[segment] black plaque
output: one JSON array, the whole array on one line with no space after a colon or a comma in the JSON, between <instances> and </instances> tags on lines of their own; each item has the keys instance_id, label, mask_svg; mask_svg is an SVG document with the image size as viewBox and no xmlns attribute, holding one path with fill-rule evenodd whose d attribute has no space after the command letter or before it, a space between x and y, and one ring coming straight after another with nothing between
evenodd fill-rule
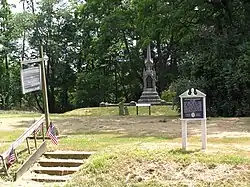
<instances>
[{"instance_id":1,"label":"black plaque","mask_svg":"<svg viewBox=\"0 0 250 187\"><path fill-rule=\"evenodd\" d=\"M183 102L182 110L183 118L185 119L189 119L204 118L203 101L203 97L194 97L192 98L182 98L182 104Z\"/></svg>"}]
</instances>

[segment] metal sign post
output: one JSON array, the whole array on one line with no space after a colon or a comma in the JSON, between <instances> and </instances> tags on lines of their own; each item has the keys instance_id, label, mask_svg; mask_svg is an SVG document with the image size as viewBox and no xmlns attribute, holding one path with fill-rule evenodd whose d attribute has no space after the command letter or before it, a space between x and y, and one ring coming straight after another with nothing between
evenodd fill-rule
<instances>
[{"instance_id":1,"label":"metal sign post","mask_svg":"<svg viewBox=\"0 0 250 187\"><path fill-rule=\"evenodd\" d=\"M48 130L50 121L49 120L49 110L48 101L47 88L46 77L45 68L45 64L43 63L49 59L44 59L43 50L43 46L41 46L41 56L42 60L41 62L42 78L42 85L44 105L45 114L46 126L46 130Z\"/></svg>"},{"instance_id":2,"label":"metal sign post","mask_svg":"<svg viewBox=\"0 0 250 187\"><path fill-rule=\"evenodd\" d=\"M206 94L205 94L200 91L193 88L189 90L188 90L179 96L181 100L181 113L182 133L182 147L185 151L187 147L187 122L189 121L196 120L200 120L202 128L201 127L202 133L202 148L204 151L207 147L207 136L206 117Z\"/></svg>"},{"instance_id":3,"label":"metal sign post","mask_svg":"<svg viewBox=\"0 0 250 187\"><path fill-rule=\"evenodd\" d=\"M43 46L41 46L41 58L34 59L21 62L21 77L23 94L24 94L42 89L43 93L44 107L46 124L46 128L48 131L49 121L49 110L48 101L47 88L46 79L45 66L44 62L48 61L48 57L47 56L43 56Z\"/></svg>"}]
</instances>

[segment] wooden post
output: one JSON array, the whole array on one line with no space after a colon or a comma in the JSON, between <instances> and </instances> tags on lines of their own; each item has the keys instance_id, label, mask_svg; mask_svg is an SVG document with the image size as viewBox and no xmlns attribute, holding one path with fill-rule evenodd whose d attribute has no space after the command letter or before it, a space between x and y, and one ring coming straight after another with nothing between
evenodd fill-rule
<instances>
[{"instance_id":1,"label":"wooden post","mask_svg":"<svg viewBox=\"0 0 250 187\"><path fill-rule=\"evenodd\" d=\"M3 157L1 155L1 158L3 165L4 170L7 176L9 176L8 171L8 169L5 161Z\"/></svg>"},{"instance_id":2,"label":"wooden post","mask_svg":"<svg viewBox=\"0 0 250 187\"><path fill-rule=\"evenodd\" d=\"M35 147L37 150L37 145L36 132L34 132L34 139Z\"/></svg>"},{"instance_id":3,"label":"wooden post","mask_svg":"<svg viewBox=\"0 0 250 187\"><path fill-rule=\"evenodd\" d=\"M28 149L28 153L31 154L31 152L29 144L28 138L26 138L27 147Z\"/></svg>"},{"instance_id":4,"label":"wooden post","mask_svg":"<svg viewBox=\"0 0 250 187\"><path fill-rule=\"evenodd\" d=\"M186 120L182 120L182 149L185 150L186 150L187 146L187 121Z\"/></svg>"},{"instance_id":5,"label":"wooden post","mask_svg":"<svg viewBox=\"0 0 250 187\"><path fill-rule=\"evenodd\" d=\"M47 88L46 79L45 66L44 61L43 50L43 46L41 46L41 56L42 60L41 64L42 78L42 88L43 92L44 108L45 114L46 126L46 130L48 130L49 126L49 112L48 101Z\"/></svg>"},{"instance_id":6,"label":"wooden post","mask_svg":"<svg viewBox=\"0 0 250 187\"><path fill-rule=\"evenodd\" d=\"M138 106L136 106L136 113L138 116Z\"/></svg>"},{"instance_id":7,"label":"wooden post","mask_svg":"<svg viewBox=\"0 0 250 187\"><path fill-rule=\"evenodd\" d=\"M42 135L43 141L45 141L44 128L44 123L42 123Z\"/></svg>"},{"instance_id":8,"label":"wooden post","mask_svg":"<svg viewBox=\"0 0 250 187\"><path fill-rule=\"evenodd\" d=\"M149 115L151 115L151 104L149 107Z\"/></svg>"},{"instance_id":9,"label":"wooden post","mask_svg":"<svg viewBox=\"0 0 250 187\"><path fill-rule=\"evenodd\" d=\"M18 161L18 159L17 154L15 149L13 150L15 155L16 161L17 163Z\"/></svg>"}]
</instances>

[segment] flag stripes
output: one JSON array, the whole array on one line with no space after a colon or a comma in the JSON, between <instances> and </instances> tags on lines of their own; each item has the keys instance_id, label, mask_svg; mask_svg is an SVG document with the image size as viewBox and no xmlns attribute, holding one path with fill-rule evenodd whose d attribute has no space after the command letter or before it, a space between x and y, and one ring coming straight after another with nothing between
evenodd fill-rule
<instances>
[{"instance_id":1,"label":"flag stripes","mask_svg":"<svg viewBox=\"0 0 250 187\"><path fill-rule=\"evenodd\" d=\"M16 159L15 154L13 147L12 148L8 156L7 162L10 167L13 163L14 163Z\"/></svg>"},{"instance_id":2,"label":"flag stripes","mask_svg":"<svg viewBox=\"0 0 250 187\"><path fill-rule=\"evenodd\" d=\"M47 134L47 135L51 140L53 144L57 145L58 143L58 139L56 135L55 125L54 127L53 123L50 123L50 125L46 134Z\"/></svg>"}]
</instances>

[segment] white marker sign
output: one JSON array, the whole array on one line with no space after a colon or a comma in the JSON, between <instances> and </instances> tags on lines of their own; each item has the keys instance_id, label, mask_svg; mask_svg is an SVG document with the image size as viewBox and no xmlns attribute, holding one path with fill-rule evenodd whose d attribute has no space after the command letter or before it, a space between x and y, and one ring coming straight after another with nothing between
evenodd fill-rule
<instances>
[{"instance_id":1,"label":"white marker sign","mask_svg":"<svg viewBox=\"0 0 250 187\"><path fill-rule=\"evenodd\" d=\"M21 72L22 90L23 94L24 94L35 91L40 90L42 89L41 78L41 69L40 64L35 64L27 63L30 61L25 61L27 62L22 62L21 67Z\"/></svg>"},{"instance_id":2,"label":"white marker sign","mask_svg":"<svg viewBox=\"0 0 250 187\"><path fill-rule=\"evenodd\" d=\"M202 149L206 150L207 144L207 137L206 118L206 94L205 94L200 91L196 89L196 90L192 88L193 89L188 90L179 96L181 100L181 111L182 131L182 148L186 150L187 144L187 122L191 120L201 120L202 130Z\"/></svg>"}]
</instances>

